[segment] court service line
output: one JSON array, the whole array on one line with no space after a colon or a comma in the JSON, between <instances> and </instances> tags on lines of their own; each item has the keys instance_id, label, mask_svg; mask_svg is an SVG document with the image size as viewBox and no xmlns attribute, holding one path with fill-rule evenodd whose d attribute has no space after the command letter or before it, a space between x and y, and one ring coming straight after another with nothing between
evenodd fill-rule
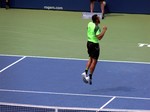
<instances>
[{"instance_id":1,"label":"court service line","mask_svg":"<svg viewBox=\"0 0 150 112\"><path fill-rule=\"evenodd\" d=\"M20 62L21 61L27 57L25 56L23 56L23 57L11 64L1 70L0 69L0 73L1 73L12 66Z\"/></svg>"},{"instance_id":2,"label":"court service line","mask_svg":"<svg viewBox=\"0 0 150 112\"><path fill-rule=\"evenodd\" d=\"M116 97L115 96L112 98L101 107L100 108L97 112L99 112L101 110L113 101Z\"/></svg>"},{"instance_id":3,"label":"court service line","mask_svg":"<svg viewBox=\"0 0 150 112\"><path fill-rule=\"evenodd\" d=\"M67 60L72 60L83 61L87 61L88 59L72 58L58 57L53 57L39 56L27 56L25 57L34 58L39 58L43 59L41 58L45 59L43 58L48 59L54 59ZM148 64L149 66L150 62L143 62L129 61L124 61L110 60L97 60L99 61L106 62L119 63L129 63L133 64L131 63L136 64ZM0 54L0 56L5 56L18 57L22 57L25 55L10 55L4 54Z\"/></svg>"},{"instance_id":4,"label":"court service line","mask_svg":"<svg viewBox=\"0 0 150 112\"><path fill-rule=\"evenodd\" d=\"M150 98L138 97L134 97L120 96L116 96L104 95L100 95L88 94L84 94L70 93L66 93L52 92L37 91L22 90L16 90L4 89L0 89L0 92L9 92L20 93L35 94L42 94L53 95L57 95L72 96L76 96L91 97L99 97L112 98L113 97L121 99L127 99L142 100L146 100L150 101Z\"/></svg>"}]
</instances>

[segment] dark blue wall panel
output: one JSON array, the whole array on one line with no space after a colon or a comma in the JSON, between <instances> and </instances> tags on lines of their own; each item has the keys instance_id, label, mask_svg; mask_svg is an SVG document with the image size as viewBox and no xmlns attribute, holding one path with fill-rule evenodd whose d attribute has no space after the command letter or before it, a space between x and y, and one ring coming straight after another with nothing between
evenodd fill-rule
<instances>
[{"instance_id":1,"label":"dark blue wall panel","mask_svg":"<svg viewBox=\"0 0 150 112\"><path fill-rule=\"evenodd\" d=\"M116 12L131 13L141 13L150 14L150 0L108 0L108 5L107 3L108 7L108 10L111 12Z\"/></svg>"},{"instance_id":2,"label":"dark blue wall panel","mask_svg":"<svg viewBox=\"0 0 150 112\"><path fill-rule=\"evenodd\" d=\"M87 11L91 10L89 8L90 0L10 0L10 6L13 8L23 8L40 9L45 9L43 8L54 10L63 10L80 11ZM150 0L106 0L107 3L106 12L126 13L137 13L150 14ZM100 7L99 3L96 3L95 6L95 12L100 11ZM6 0L1 0L2 2L3 8L5 3L4 1Z\"/></svg>"}]
</instances>

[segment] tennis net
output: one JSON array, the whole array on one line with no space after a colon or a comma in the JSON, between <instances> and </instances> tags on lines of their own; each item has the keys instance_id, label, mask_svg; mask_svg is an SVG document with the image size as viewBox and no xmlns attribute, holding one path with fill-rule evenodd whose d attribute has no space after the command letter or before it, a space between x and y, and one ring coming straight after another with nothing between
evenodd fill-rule
<instances>
[{"instance_id":1,"label":"tennis net","mask_svg":"<svg viewBox=\"0 0 150 112\"><path fill-rule=\"evenodd\" d=\"M6 103L0 102L0 112L150 112L150 111L142 110L144 111L138 110L140 111L136 110L125 110L109 109L102 109L100 110L96 108L78 108L66 107L62 107L48 106L32 105L22 104Z\"/></svg>"}]
</instances>

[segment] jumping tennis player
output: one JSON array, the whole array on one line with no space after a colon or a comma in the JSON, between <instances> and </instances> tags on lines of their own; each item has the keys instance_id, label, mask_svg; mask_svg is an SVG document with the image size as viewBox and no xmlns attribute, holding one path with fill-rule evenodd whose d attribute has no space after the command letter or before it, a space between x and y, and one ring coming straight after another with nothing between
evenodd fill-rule
<instances>
[{"instance_id":1,"label":"jumping tennis player","mask_svg":"<svg viewBox=\"0 0 150 112\"><path fill-rule=\"evenodd\" d=\"M101 40L105 34L106 30L107 32L107 27L105 26L103 26L103 30L101 31L100 27L98 26L100 23L100 17L99 19L98 14L97 16L96 14L92 16L92 22L90 22L88 23L87 32L88 41L87 42L87 46L89 57L89 59L86 66L85 72L82 73L83 79L83 80L85 83L89 83L91 86L92 82L92 79L93 73L97 63L98 57L99 59L100 49L99 44L99 40ZM88 74L88 70L90 70L89 76Z\"/></svg>"}]
</instances>

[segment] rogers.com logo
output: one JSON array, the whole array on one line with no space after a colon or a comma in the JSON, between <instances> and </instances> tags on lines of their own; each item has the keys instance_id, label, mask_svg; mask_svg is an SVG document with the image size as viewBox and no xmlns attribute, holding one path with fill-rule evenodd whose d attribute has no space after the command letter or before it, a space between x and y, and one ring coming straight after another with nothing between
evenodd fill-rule
<instances>
[{"instance_id":1,"label":"rogers.com logo","mask_svg":"<svg viewBox=\"0 0 150 112\"><path fill-rule=\"evenodd\" d=\"M44 9L51 10L63 10L63 7L61 7L55 6L57 7L53 6L44 6Z\"/></svg>"}]
</instances>

